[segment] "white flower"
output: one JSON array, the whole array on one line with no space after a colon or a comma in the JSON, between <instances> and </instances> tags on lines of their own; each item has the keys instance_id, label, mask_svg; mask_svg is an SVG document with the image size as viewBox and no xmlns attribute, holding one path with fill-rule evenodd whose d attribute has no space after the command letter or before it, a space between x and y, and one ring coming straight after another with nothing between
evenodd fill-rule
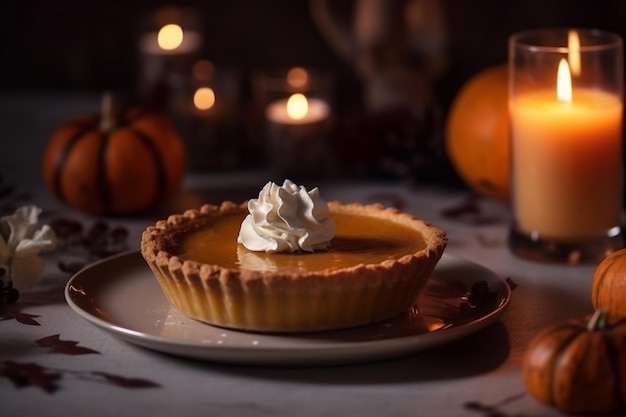
<instances>
[{"instance_id":1,"label":"white flower","mask_svg":"<svg viewBox=\"0 0 626 417\"><path fill-rule=\"evenodd\" d=\"M38 219L41 209L35 206L24 206L17 209L15 213L1 218L0 223L0 266L7 269L14 288L21 292L30 289L41 277L43 269L43 262L38 256L40 252L53 249L57 242L55 233L47 224L38 229Z\"/></svg>"}]
</instances>

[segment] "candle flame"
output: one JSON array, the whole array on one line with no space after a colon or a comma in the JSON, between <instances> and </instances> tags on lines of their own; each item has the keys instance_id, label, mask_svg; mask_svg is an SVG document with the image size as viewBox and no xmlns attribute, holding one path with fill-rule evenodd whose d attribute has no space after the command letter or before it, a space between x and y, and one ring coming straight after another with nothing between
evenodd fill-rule
<instances>
[{"instance_id":1,"label":"candle flame","mask_svg":"<svg viewBox=\"0 0 626 417\"><path fill-rule=\"evenodd\" d=\"M295 88L301 88L307 85L308 81L308 72L304 69L299 67L295 67L288 71L287 78L287 82L290 87Z\"/></svg>"},{"instance_id":2,"label":"candle flame","mask_svg":"<svg viewBox=\"0 0 626 417\"><path fill-rule=\"evenodd\" d=\"M580 40L579 36L577 32L572 30L568 32L568 59L571 72L572 76L579 76L581 72L581 65L580 44Z\"/></svg>"},{"instance_id":3,"label":"candle flame","mask_svg":"<svg viewBox=\"0 0 626 417\"><path fill-rule=\"evenodd\" d=\"M159 47L165 50L173 50L177 48L182 44L183 40L183 32L182 28L178 25L174 24L167 24L160 29L157 35L157 40Z\"/></svg>"},{"instance_id":4,"label":"candle flame","mask_svg":"<svg viewBox=\"0 0 626 417\"><path fill-rule=\"evenodd\" d=\"M570 70L568 63L565 59L561 59L559 63L557 75L557 97L558 101L563 102L572 102L572 82Z\"/></svg>"},{"instance_id":5,"label":"candle flame","mask_svg":"<svg viewBox=\"0 0 626 417\"><path fill-rule=\"evenodd\" d=\"M193 97L193 102L197 109L202 110L208 110L214 106L216 99L213 89L206 87L201 87L196 90Z\"/></svg>"},{"instance_id":6,"label":"candle flame","mask_svg":"<svg viewBox=\"0 0 626 417\"><path fill-rule=\"evenodd\" d=\"M302 119L307 115L309 106L307 98L302 94L298 93L290 96L287 102L287 113L290 118L296 120Z\"/></svg>"}]
</instances>

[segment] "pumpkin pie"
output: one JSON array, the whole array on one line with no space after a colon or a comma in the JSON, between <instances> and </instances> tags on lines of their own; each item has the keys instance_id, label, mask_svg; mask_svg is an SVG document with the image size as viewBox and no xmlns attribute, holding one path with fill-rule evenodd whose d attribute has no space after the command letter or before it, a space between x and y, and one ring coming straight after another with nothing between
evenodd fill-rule
<instances>
[{"instance_id":1,"label":"pumpkin pie","mask_svg":"<svg viewBox=\"0 0 626 417\"><path fill-rule=\"evenodd\" d=\"M244 330L270 332L295 332L328 330L368 324L400 314L412 307L444 251L447 241L445 233L437 228L408 214L378 205L328 203L328 212L334 223L334 235L327 249L308 252L300 251L275 253L249 250L237 240L243 220L249 215L247 203L224 202L220 206L206 205L162 220L144 230L141 242L141 252L170 302L187 316L214 325Z\"/></svg>"}]
</instances>

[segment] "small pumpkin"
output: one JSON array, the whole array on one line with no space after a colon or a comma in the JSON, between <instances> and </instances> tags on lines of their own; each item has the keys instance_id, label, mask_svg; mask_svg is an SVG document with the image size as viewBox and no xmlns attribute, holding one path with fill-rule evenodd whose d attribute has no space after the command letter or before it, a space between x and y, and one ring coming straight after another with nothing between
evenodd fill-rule
<instances>
[{"instance_id":1,"label":"small pumpkin","mask_svg":"<svg viewBox=\"0 0 626 417\"><path fill-rule=\"evenodd\" d=\"M510 200L510 127L508 109L508 68L505 64L483 70L471 77L462 87L454 98L446 120L445 133L445 149L451 164L462 180L476 192L484 196L506 202Z\"/></svg>"},{"instance_id":2,"label":"small pumpkin","mask_svg":"<svg viewBox=\"0 0 626 417\"><path fill-rule=\"evenodd\" d=\"M626 318L626 249L620 249L606 256L597 266L592 279L591 288L591 301L595 309L607 309L610 315L616 318Z\"/></svg>"},{"instance_id":3,"label":"small pumpkin","mask_svg":"<svg viewBox=\"0 0 626 417\"><path fill-rule=\"evenodd\" d=\"M523 359L523 381L529 393L541 403L554 407L566 413L581 414L608 415L626 408L626 322L609 323L607 311L597 309L591 319L580 319L547 327L532 339Z\"/></svg>"},{"instance_id":4,"label":"small pumpkin","mask_svg":"<svg viewBox=\"0 0 626 417\"><path fill-rule=\"evenodd\" d=\"M48 189L57 197L69 205L86 212L98 215L131 215L144 213L175 193L180 185L185 169L185 154L183 142L170 120L162 114L138 108L115 113L110 95L104 95L101 114L79 116L62 123L52 134L43 155L43 178Z\"/></svg>"}]
</instances>

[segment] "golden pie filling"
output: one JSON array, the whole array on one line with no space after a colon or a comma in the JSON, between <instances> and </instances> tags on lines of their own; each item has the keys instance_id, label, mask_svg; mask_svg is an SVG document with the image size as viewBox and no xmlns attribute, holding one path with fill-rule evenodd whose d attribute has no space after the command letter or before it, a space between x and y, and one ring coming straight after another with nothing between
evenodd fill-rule
<instances>
[{"instance_id":1,"label":"golden pie filling","mask_svg":"<svg viewBox=\"0 0 626 417\"><path fill-rule=\"evenodd\" d=\"M280 332L319 331L368 324L400 314L413 306L443 252L447 242L445 234L440 230L412 216L379 206L347 205L329 203L330 212L335 222L335 235L328 250L315 252L277 253L252 252L236 242L242 221L247 213L247 206L228 202L219 207L206 205L199 210L191 210L181 215L175 215L146 229L142 236L141 250L169 301L186 315L210 324L246 330Z\"/></svg>"},{"instance_id":2,"label":"golden pie filling","mask_svg":"<svg viewBox=\"0 0 626 417\"><path fill-rule=\"evenodd\" d=\"M301 274L352 267L359 264L377 264L422 250L427 246L421 233L391 221L371 218L367 216L338 213L333 215L336 225L335 237L331 243L331 248L327 251L296 253L276 253L252 252L237 244L237 238L243 215L236 214L209 219L184 235L180 246L171 248L171 252L182 259L217 265L224 268L253 270L263 272L269 271L287 274Z\"/></svg>"}]
</instances>

